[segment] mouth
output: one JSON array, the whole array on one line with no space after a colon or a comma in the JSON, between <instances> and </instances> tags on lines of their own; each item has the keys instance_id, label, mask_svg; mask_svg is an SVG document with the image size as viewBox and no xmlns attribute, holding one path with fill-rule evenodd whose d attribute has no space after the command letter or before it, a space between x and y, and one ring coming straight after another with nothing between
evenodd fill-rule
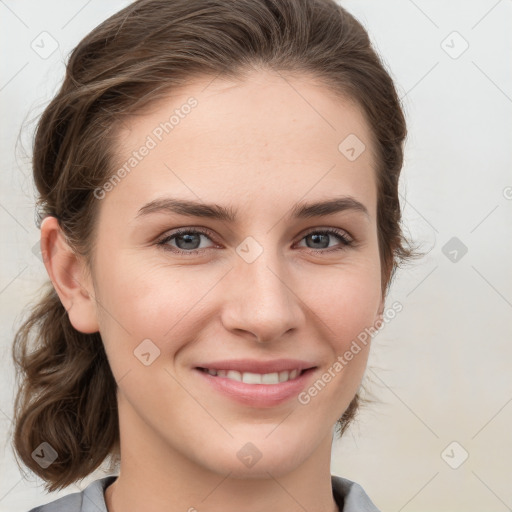
<instances>
[{"instance_id":1,"label":"mouth","mask_svg":"<svg viewBox=\"0 0 512 512\"><path fill-rule=\"evenodd\" d=\"M299 393L310 384L316 373L317 367L282 369L265 373L260 373L225 368L218 369L201 366L193 368L203 383L216 393L240 404L254 408L271 408L287 403L296 398Z\"/></svg>"},{"instance_id":2,"label":"mouth","mask_svg":"<svg viewBox=\"0 0 512 512\"><path fill-rule=\"evenodd\" d=\"M253 384L273 385L283 383L297 379L306 372L314 368L302 369L297 369L285 370L277 372L265 373L242 372L235 370L219 370L207 368L197 367L197 369L206 373L214 377L220 377L247 384Z\"/></svg>"},{"instance_id":3,"label":"mouth","mask_svg":"<svg viewBox=\"0 0 512 512\"><path fill-rule=\"evenodd\" d=\"M212 361L198 361L193 372L200 377L201 386L206 385L211 390L239 403L252 407L273 407L290 401L300 393L313 379L319 368L312 359L282 358L265 360L254 358L244 358L240 359L227 359Z\"/></svg>"}]
</instances>

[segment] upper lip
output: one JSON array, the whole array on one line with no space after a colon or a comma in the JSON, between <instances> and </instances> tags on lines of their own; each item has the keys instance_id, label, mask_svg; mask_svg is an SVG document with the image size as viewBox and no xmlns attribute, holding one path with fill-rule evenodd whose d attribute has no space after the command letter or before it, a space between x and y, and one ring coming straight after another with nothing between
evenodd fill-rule
<instances>
[{"instance_id":1,"label":"upper lip","mask_svg":"<svg viewBox=\"0 0 512 512\"><path fill-rule=\"evenodd\" d=\"M278 372L297 369L301 371L315 367L315 365L306 361L294 359L281 359L266 361L260 361L248 359L239 359L235 360L226 360L204 363L197 365L197 368L201 368L219 370L233 370L241 372L261 373L261 374Z\"/></svg>"}]
</instances>

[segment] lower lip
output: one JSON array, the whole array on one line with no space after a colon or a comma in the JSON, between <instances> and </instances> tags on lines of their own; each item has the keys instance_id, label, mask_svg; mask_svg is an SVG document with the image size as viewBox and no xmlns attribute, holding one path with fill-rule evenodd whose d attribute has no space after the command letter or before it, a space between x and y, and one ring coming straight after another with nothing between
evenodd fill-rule
<instances>
[{"instance_id":1,"label":"lower lip","mask_svg":"<svg viewBox=\"0 0 512 512\"><path fill-rule=\"evenodd\" d=\"M305 386L315 368L308 369L299 376L294 379L284 382L276 384L249 384L223 377L213 376L206 372L195 368L194 370L202 376L213 388L234 400L240 403L254 407L272 407L285 402L291 398L298 395Z\"/></svg>"}]
</instances>

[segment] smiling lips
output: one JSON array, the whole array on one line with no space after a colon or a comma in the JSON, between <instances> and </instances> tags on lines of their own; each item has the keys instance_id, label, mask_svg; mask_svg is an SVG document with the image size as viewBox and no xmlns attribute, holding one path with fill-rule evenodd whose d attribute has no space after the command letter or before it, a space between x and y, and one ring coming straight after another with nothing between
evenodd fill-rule
<instances>
[{"instance_id":1,"label":"smiling lips","mask_svg":"<svg viewBox=\"0 0 512 512\"><path fill-rule=\"evenodd\" d=\"M217 370L208 368L199 368L202 370L213 376L223 377L248 384L277 384L294 379L304 370L294 369L290 371L286 370L279 372L264 373L264 374L248 372L242 372L235 370Z\"/></svg>"},{"instance_id":2,"label":"smiling lips","mask_svg":"<svg viewBox=\"0 0 512 512\"><path fill-rule=\"evenodd\" d=\"M227 360L205 363L198 365L197 368L207 372L211 375L215 376L224 377L243 382L258 384L276 384L280 382L285 382L298 376L305 370L315 367L315 365L304 360L290 359L279 359L268 361L260 361L248 359L239 359L235 360Z\"/></svg>"},{"instance_id":3,"label":"smiling lips","mask_svg":"<svg viewBox=\"0 0 512 512\"><path fill-rule=\"evenodd\" d=\"M266 361L246 360L231 360L203 363L195 368L216 390L241 403L255 407L268 407L276 405L299 393L304 386L309 375L316 367L313 363L294 359L282 359L264 362Z\"/></svg>"}]
</instances>

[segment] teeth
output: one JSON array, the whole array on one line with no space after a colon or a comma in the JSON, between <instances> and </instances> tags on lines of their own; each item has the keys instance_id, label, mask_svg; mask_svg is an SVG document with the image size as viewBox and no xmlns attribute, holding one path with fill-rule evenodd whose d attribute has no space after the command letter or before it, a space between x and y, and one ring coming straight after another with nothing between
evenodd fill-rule
<instances>
[{"instance_id":1,"label":"teeth","mask_svg":"<svg viewBox=\"0 0 512 512\"><path fill-rule=\"evenodd\" d=\"M289 380L294 379L300 374L300 370L296 369L289 371L285 371L262 374L247 372L241 372L233 370L222 370L206 369L205 371L211 375L230 379L249 384L276 384L288 381Z\"/></svg>"}]
</instances>

